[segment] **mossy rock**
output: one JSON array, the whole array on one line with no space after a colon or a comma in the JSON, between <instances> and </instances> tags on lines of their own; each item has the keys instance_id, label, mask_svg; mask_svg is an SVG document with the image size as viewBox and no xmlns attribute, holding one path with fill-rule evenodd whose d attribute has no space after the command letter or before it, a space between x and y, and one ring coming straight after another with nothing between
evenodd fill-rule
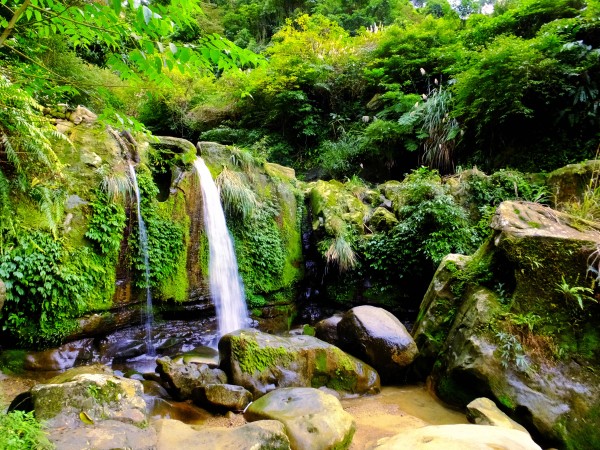
<instances>
[{"instance_id":1,"label":"mossy rock","mask_svg":"<svg viewBox=\"0 0 600 450\"><path fill-rule=\"evenodd\" d=\"M593 178L597 176L600 171L600 160L591 160L576 164L571 164L549 173L546 182L556 207L559 207L564 204L576 201L582 201L584 192L588 189Z\"/></svg>"},{"instance_id":2,"label":"mossy rock","mask_svg":"<svg viewBox=\"0 0 600 450\"><path fill-rule=\"evenodd\" d=\"M380 383L378 373L368 365L345 353L338 348L314 337L305 335L286 337L270 335L256 330L244 329L226 335L219 341L219 350L221 357L221 368L228 374L230 382L242 386L252 392L255 399L276 387L318 387L325 386L343 393L356 393L361 394L378 392Z\"/></svg>"},{"instance_id":3,"label":"mossy rock","mask_svg":"<svg viewBox=\"0 0 600 450\"><path fill-rule=\"evenodd\" d=\"M399 223L395 215L388 210L382 207L377 207L373 212L368 222L368 226L371 231L376 232L381 232L390 231L393 227Z\"/></svg>"}]
</instances>

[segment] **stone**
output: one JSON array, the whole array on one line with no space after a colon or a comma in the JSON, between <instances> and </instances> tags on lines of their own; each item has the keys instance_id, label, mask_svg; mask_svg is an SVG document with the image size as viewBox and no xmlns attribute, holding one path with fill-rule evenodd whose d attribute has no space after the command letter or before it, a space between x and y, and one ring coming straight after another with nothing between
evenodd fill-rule
<instances>
[{"instance_id":1,"label":"stone","mask_svg":"<svg viewBox=\"0 0 600 450\"><path fill-rule=\"evenodd\" d=\"M528 434L517 430L481 425L450 425L428 426L411 430L407 430L393 437L381 439L371 450L392 450L405 449L418 450L422 449L435 450L542 450Z\"/></svg>"},{"instance_id":2,"label":"stone","mask_svg":"<svg viewBox=\"0 0 600 450\"><path fill-rule=\"evenodd\" d=\"M85 374L75 375L70 381L57 384L42 384L32 387L31 392L36 418L45 421L48 427L53 428L64 426L70 427L79 425L82 421L80 414L84 414L94 423L106 420L114 420L143 427L146 423L146 403L143 397L143 391L142 384L138 381L105 374Z\"/></svg>"},{"instance_id":3,"label":"stone","mask_svg":"<svg viewBox=\"0 0 600 450\"><path fill-rule=\"evenodd\" d=\"M373 212L367 224L369 228L372 232L383 232L391 230L393 227L399 223L395 215L385 208L381 207L377 207Z\"/></svg>"},{"instance_id":4,"label":"stone","mask_svg":"<svg viewBox=\"0 0 600 450\"><path fill-rule=\"evenodd\" d=\"M158 148L164 148L172 151L176 153L196 153L196 147L189 141L185 139L181 138L166 136L155 136L158 141L153 143L152 142L152 146Z\"/></svg>"},{"instance_id":5,"label":"stone","mask_svg":"<svg viewBox=\"0 0 600 450\"><path fill-rule=\"evenodd\" d=\"M247 390L240 386L228 384L209 384L199 388L194 393L194 400L201 405L205 405L222 410L242 411L252 402L253 398L252 394Z\"/></svg>"},{"instance_id":6,"label":"stone","mask_svg":"<svg viewBox=\"0 0 600 450\"><path fill-rule=\"evenodd\" d=\"M81 157L81 162L89 166L97 168L101 166L102 164L102 159L100 156L93 152L82 152Z\"/></svg>"},{"instance_id":7,"label":"stone","mask_svg":"<svg viewBox=\"0 0 600 450\"><path fill-rule=\"evenodd\" d=\"M282 388L268 393L250 405L244 415L248 421L265 420L278 420L284 425L293 450L308 450L345 449L349 447L355 430L354 420L350 414L343 410L342 406L338 399L333 396L313 388Z\"/></svg>"},{"instance_id":8,"label":"stone","mask_svg":"<svg viewBox=\"0 0 600 450\"><path fill-rule=\"evenodd\" d=\"M139 450L155 450L157 443L157 435L155 430L150 427L142 429L134 425L112 420L107 420L91 425L81 425L74 427L51 428L47 430L47 435L49 439L55 446L56 450L112 450L116 449Z\"/></svg>"},{"instance_id":9,"label":"stone","mask_svg":"<svg viewBox=\"0 0 600 450\"><path fill-rule=\"evenodd\" d=\"M340 313L320 321L315 324L315 336L320 339L333 345L338 345L338 337L337 326L343 317Z\"/></svg>"},{"instance_id":10,"label":"stone","mask_svg":"<svg viewBox=\"0 0 600 450\"><path fill-rule=\"evenodd\" d=\"M480 397L470 402L467 406L467 417L470 422L479 425L487 425L522 431L527 433L527 430L500 410L492 400L484 397Z\"/></svg>"},{"instance_id":11,"label":"stone","mask_svg":"<svg viewBox=\"0 0 600 450\"><path fill-rule=\"evenodd\" d=\"M289 167L283 166L278 164L265 162L263 166L266 172L270 177L277 178L289 181L296 181L295 170Z\"/></svg>"},{"instance_id":12,"label":"stone","mask_svg":"<svg viewBox=\"0 0 600 450\"><path fill-rule=\"evenodd\" d=\"M590 184L590 182L597 174L600 169L600 160L590 160L581 163L568 165L553 171L548 176L546 183L551 193L550 197L554 202L557 207L566 203L577 201L581 201L584 193Z\"/></svg>"},{"instance_id":13,"label":"stone","mask_svg":"<svg viewBox=\"0 0 600 450\"><path fill-rule=\"evenodd\" d=\"M70 121L77 125L83 122L88 123L94 123L97 119L97 115L84 106L79 105L75 110L67 114Z\"/></svg>"},{"instance_id":14,"label":"stone","mask_svg":"<svg viewBox=\"0 0 600 450\"><path fill-rule=\"evenodd\" d=\"M189 399L193 398L193 390L210 384L222 384L227 383L227 377L226 373L219 369L211 369L207 364L189 363L175 363L168 357L157 358L157 371L160 375L162 380L167 382L175 397L181 400Z\"/></svg>"},{"instance_id":15,"label":"stone","mask_svg":"<svg viewBox=\"0 0 600 450\"><path fill-rule=\"evenodd\" d=\"M220 339L219 346L221 357L221 367L228 375L232 383L243 387L250 391L255 399L276 388L289 387L316 387L325 386L346 394L362 394L379 392L380 386L379 376L373 368L336 347L311 336L303 335L287 337L275 336L252 329L244 329L227 334Z\"/></svg>"},{"instance_id":16,"label":"stone","mask_svg":"<svg viewBox=\"0 0 600 450\"><path fill-rule=\"evenodd\" d=\"M175 420L161 419L154 423L158 437L157 450L194 449L228 450L232 449L239 450L290 450L290 443L282 423L275 420L264 420L233 428L204 427L188 425Z\"/></svg>"},{"instance_id":17,"label":"stone","mask_svg":"<svg viewBox=\"0 0 600 450\"><path fill-rule=\"evenodd\" d=\"M219 355L218 351L211 347L205 346L200 346L188 352L172 357L172 362L176 364L186 364L190 363L205 364L212 368L215 368L219 366Z\"/></svg>"},{"instance_id":18,"label":"stone","mask_svg":"<svg viewBox=\"0 0 600 450\"><path fill-rule=\"evenodd\" d=\"M486 397L496 402L509 417L552 444L567 448L594 448L600 446L600 430L596 425L600 416L600 307L589 288L598 270L600 242L599 224L583 220L538 204L523 202L504 202L497 209L491 223L493 235L472 257L461 260L457 257L445 260L433 280L415 325L415 337L420 353L429 360L420 376L428 375L436 393L442 400L463 407L478 397Z\"/></svg>"},{"instance_id":19,"label":"stone","mask_svg":"<svg viewBox=\"0 0 600 450\"><path fill-rule=\"evenodd\" d=\"M58 348L35 352L31 352L27 353L24 363L24 369L28 370L47 371L56 371L69 369L73 367L77 362L81 363L86 361L90 361L93 357L93 345L94 343L92 338L86 338L64 344Z\"/></svg>"},{"instance_id":20,"label":"stone","mask_svg":"<svg viewBox=\"0 0 600 450\"><path fill-rule=\"evenodd\" d=\"M340 338L341 347L374 367L380 375L383 381L393 382L398 380L398 377L402 375L405 367L412 363L418 352L415 342L402 323L392 314L382 308L366 305L362 305L351 309L345 313L338 325L338 334Z\"/></svg>"}]
</instances>

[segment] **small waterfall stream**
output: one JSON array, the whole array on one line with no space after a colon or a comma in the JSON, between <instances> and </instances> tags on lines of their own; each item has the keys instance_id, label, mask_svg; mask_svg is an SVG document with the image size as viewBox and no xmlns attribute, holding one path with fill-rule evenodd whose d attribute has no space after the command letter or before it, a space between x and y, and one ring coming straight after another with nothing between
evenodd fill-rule
<instances>
[{"instance_id":1,"label":"small waterfall stream","mask_svg":"<svg viewBox=\"0 0 600 450\"><path fill-rule=\"evenodd\" d=\"M155 351L152 336L153 312L152 297L150 287L149 257L148 254L148 239L146 227L141 214L140 193L134 167L130 162L129 167L131 179L135 191L139 232L139 236L140 250L144 258L145 270L146 300L146 305L144 317L144 322L146 334L145 345L146 343L146 354L149 356L155 356Z\"/></svg>"},{"instance_id":2,"label":"small waterfall stream","mask_svg":"<svg viewBox=\"0 0 600 450\"><path fill-rule=\"evenodd\" d=\"M209 244L209 280L210 290L216 309L220 337L227 333L246 327L248 320L248 313L245 301L242 282L237 267L237 262L231 237L227 228L218 190L210 172L202 159L198 157L194 163L200 182L202 192L205 229Z\"/></svg>"}]
</instances>

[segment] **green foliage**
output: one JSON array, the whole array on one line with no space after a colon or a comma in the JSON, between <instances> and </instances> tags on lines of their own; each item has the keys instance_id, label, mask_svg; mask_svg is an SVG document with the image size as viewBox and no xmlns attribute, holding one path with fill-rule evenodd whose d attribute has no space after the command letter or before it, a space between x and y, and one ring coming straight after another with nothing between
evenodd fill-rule
<instances>
[{"instance_id":1,"label":"green foliage","mask_svg":"<svg viewBox=\"0 0 600 450\"><path fill-rule=\"evenodd\" d=\"M163 217L156 205L157 188L148 169L138 167L137 178L141 201L141 210L147 231L150 286L156 288L163 282L176 274L179 262L179 258L184 249L184 237L182 225L173 220L173 217ZM146 270L144 258L139 249L139 227L130 235L129 244L132 249L132 264L138 274L136 278L136 284L140 287L145 287L145 276L141 276Z\"/></svg>"},{"instance_id":2,"label":"green foliage","mask_svg":"<svg viewBox=\"0 0 600 450\"><path fill-rule=\"evenodd\" d=\"M597 303L597 300L592 296L594 293L593 289L583 286L571 286L565 279L563 274L561 277L561 282L556 284L555 291L559 293L569 302L576 301L579 306L583 311L584 306L583 299ZM578 279L574 282L577 283Z\"/></svg>"},{"instance_id":3,"label":"green foliage","mask_svg":"<svg viewBox=\"0 0 600 450\"><path fill-rule=\"evenodd\" d=\"M243 179L241 174L230 170L224 167L215 182L220 192L221 200L225 210L229 215L237 217L241 220L248 219L258 206L258 201L254 192L248 187L247 180Z\"/></svg>"},{"instance_id":4,"label":"green foliage","mask_svg":"<svg viewBox=\"0 0 600 450\"><path fill-rule=\"evenodd\" d=\"M524 372L529 372L531 369L531 365L523 350L522 344L519 341L513 334L502 332L497 332L496 337L500 343L499 350L502 366L507 369L513 363L517 369Z\"/></svg>"},{"instance_id":5,"label":"green foliage","mask_svg":"<svg viewBox=\"0 0 600 450\"><path fill-rule=\"evenodd\" d=\"M326 241L324 244L328 248L324 253L325 258L328 266L337 266L340 273L345 272L353 268L357 265L357 257L349 242L346 239L342 233L330 241L328 246Z\"/></svg>"},{"instance_id":6,"label":"green foliage","mask_svg":"<svg viewBox=\"0 0 600 450\"><path fill-rule=\"evenodd\" d=\"M85 234L86 237L96 244L101 254L114 258L117 256L123 236L126 220L125 212L123 206L110 200L107 195L103 191L97 190L95 194L95 199L90 203L93 213L88 226L88 230Z\"/></svg>"},{"instance_id":7,"label":"green foliage","mask_svg":"<svg viewBox=\"0 0 600 450\"><path fill-rule=\"evenodd\" d=\"M425 270L429 273L447 254L456 252L466 254L472 253L479 243L479 238L470 223L465 210L458 205L442 183L437 172L422 168L408 175L400 186L400 202L397 212L400 223L389 233L377 234L365 241L363 250L366 265L386 278L418 276L421 270Z\"/></svg>"},{"instance_id":8,"label":"green foliage","mask_svg":"<svg viewBox=\"0 0 600 450\"><path fill-rule=\"evenodd\" d=\"M0 448L7 450L50 450L56 448L48 439L44 433L42 425L35 418L33 412L25 412L16 410L0 416Z\"/></svg>"},{"instance_id":9,"label":"green foliage","mask_svg":"<svg viewBox=\"0 0 600 450\"><path fill-rule=\"evenodd\" d=\"M35 231L21 237L18 243L11 251L0 256L0 276L7 286L7 298L6 303L0 314L0 320L5 331L25 345L41 345L56 344L77 326L74 319L84 308L90 296L93 297L96 285L104 275L104 270L101 266L95 265L91 253L84 249L70 253L64 247L61 241L57 241L47 234L40 231Z\"/></svg>"}]
</instances>

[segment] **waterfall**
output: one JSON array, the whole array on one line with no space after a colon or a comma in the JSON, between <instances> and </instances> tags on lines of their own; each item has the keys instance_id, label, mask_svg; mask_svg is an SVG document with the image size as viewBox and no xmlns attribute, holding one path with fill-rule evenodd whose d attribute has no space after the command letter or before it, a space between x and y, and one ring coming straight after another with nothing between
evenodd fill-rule
<instances>
[{"instance_id":1,"label":"waterfall","mask_svg":"<svg viewBox=\"0 0 600 450\"><path fill-rule=\"evenodd\" d=\"M248 320L248 312L246 306L242 282L238 272L236 258L231 237L227 228L224 214L220 199L219 193L210 173L202 158L198 157L194 163L200 182L203 200L203 207L205 230L209 245L209 279L210 291L216 308L219 331L219 337L232 331L246 327Z\"/></svg>"},{"instance_id":2,"label":"waterfall","mask_svg":"<svg viewBox=\"0 0 600 450\"><path fill-rule=\"evenodd\" d=\"M136 198L140 250L143 256L145 268L146 301L146 305L144 317L144 322L146 334L146 338L145 342L147 355L152 356L156 355L152 339L153 310L151 290L150 289L150 280L147 231L141 214L140 195L136 174L133 166L130 162L129 167L131 178L135 192Z\"/></svg>"}]
</instances>

